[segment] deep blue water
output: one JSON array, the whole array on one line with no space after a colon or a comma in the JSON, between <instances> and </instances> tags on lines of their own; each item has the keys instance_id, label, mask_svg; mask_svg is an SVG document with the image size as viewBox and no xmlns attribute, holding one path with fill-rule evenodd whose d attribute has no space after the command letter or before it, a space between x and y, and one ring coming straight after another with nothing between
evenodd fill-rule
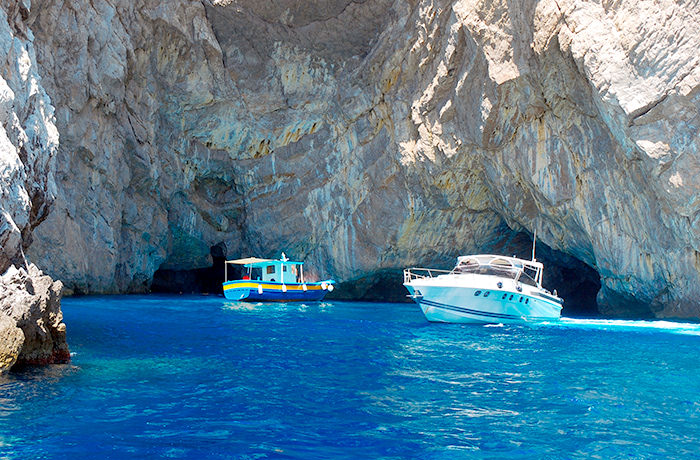
<instances>
[{"instance_id":1,"label":"deep blue water","mask_svg":"<svg viewBox=\"0 0 700 460\"><path fill-rule=\"evenodd\" d=\"M560 324L533 326L475 326L426 323L416 305L339 302L308 304L243 304L212 296L156 296L70 297L62 303L73 360L70 365L27 370L0 377L0 459L82 458L387 459L539 458L700 458L700 325L663 322L633 322L594 320L563 320Z\"/></svg>"}]
</instances>

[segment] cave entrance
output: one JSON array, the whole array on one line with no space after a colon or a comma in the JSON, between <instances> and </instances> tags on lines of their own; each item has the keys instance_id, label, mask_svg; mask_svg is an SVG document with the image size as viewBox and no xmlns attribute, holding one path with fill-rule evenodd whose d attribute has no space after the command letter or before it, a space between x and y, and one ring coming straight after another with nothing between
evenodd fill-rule
<instances>
[{"instance_id":1,"label":"cave entrance","mask_svg":"<svg viewBox=\"0 0 700 460\"><path fill-rule=\"evenodd\" d=\"M179 270L159 269L154 273L151 285L151 292L156 293L175 293L190 294L195 293L222 294L222 285L224 274L225 252L225 246L222 242L210 248L210 253L213 262L211 267L202 268L187 270ZM229 268L229 275L241 275L234 272L241 269L237 267L233 269Z\"/></svg>"}]
</instances>

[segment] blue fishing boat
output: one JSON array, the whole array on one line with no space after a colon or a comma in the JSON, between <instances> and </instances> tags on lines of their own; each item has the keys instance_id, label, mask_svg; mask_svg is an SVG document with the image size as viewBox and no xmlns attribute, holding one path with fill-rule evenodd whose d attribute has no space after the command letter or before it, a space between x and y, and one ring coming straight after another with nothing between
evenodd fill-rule
<instances>
[{"instance_id":1,"label":"blue fishing boat","mask_svg":"<svg viewBox=\"0 0 700 460\"><path fill-rule=\"evenodd\" d=\"M263 259L252 257L227 261L225 263L225 279L223 283L223 291L226 298L231 300L248 301L321 301L327 293L333 291L335 281L331 279L315 282L306 282L303 270L303 262L290 261L283 252L280 260ZM229 264L236 265L242 265L245 273L241 279L228 281L228 268Z\"/></svg>"}]
</instances>

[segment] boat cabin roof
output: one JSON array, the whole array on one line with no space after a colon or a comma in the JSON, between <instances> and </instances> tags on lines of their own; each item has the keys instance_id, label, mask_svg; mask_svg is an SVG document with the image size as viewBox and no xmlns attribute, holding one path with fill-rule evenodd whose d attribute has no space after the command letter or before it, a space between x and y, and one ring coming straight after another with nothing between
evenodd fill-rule
<instances>
[{"instance_id":1,"label":"boat cabin roof","mask_svg":"<svg viewBox=\"0 0 700 460\"><path fill-rule=\"evenodd\" d=\"M526 260L514 257L509 257L505 256L484 254L482 255L476 255L462 256L458 257L458 264L476 264L480 266L484 266L488 265L495 266L499 266L505 268L514 268L521 269L528 268L540 271L543 267L542 263L530 260Z\"/></svg>"},{"instance_id":2,"label":"boat cabin roof","mask_svg":"<svg viewBox=\"0 0 700 460\"><path fill-rule=\"evenodd\" d=\"M253 257L249 257L247 258L239 259L227 261L224 263L229 264L244 265L245 267L258 268L264 267L272 265L277 265L281 264L286 265L303 265L303 262L292 261L286 260L264 259Z\"/></svg>"},{"instance_id":3,"label":"boat cabin roof","mask_svg":"<svg viewBox=\"0 0 700 460\"><path fill-rule=\"evenodd\" d=\"M542 279L543 264L532 260L526 260L514 257L483 254L485 255L478 255L460 256L453 273L473 272L487 274L501 275L505 273L510 273L515 275L515 279L541 287Z\"/></svg>"}]
</instances>

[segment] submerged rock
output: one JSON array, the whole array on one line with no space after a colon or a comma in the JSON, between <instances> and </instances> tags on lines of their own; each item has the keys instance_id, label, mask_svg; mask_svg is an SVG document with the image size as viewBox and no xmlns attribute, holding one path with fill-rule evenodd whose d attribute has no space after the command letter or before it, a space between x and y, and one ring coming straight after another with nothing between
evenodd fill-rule
<instances>
[{"instance_id":1,"label":"submerged rock","mask_svg":"<svg viewBox=\"0 0 700 460\"><path fill-rule=\"evenodd\" d=\"M0 341L0 371L5 370L14 365L28 365L62 363L70 361L70 355L66 340L66 328L60 306L62 283L43 274L33 263L27 269L11 267L0 279L0 329L4 332Z\"/></svg>"}]
</instances>

